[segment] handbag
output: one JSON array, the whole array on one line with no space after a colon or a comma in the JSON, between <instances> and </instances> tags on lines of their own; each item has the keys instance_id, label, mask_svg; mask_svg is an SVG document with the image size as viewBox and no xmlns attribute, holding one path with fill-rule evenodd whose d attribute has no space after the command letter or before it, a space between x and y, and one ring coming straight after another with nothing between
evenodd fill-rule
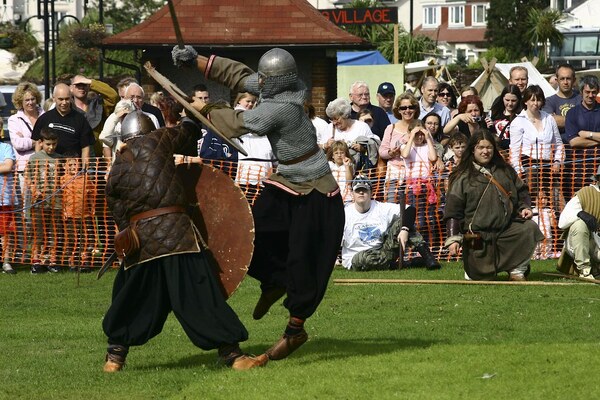
<instances>
[{"instance_id":1,"label":"handbag","mask_svg":"<svg viewBox=\"0 0 600 400\"><path fill-rule=\"evenodd\" d=\"M114 241L114 245L115 251L119 257L125 258L133 255L137 253L140 249L140 243L138 234L135 229L135 225L133 226L130 225L126 228L115 235Z\"/></svg>"},{"instance_id":2,"label":"handbag","mask_svg":"<svg viewBox=\"0 0 600 400\"><path fill-rule=\"evenodd\" d=\"M483 239L481 233L477 232L469 231L463 234L463 245L468 247L474 250L482 250L484 246L483 245Z\"/></svg>"},{"instance_id":3,"label":"handbag","mask_svg":"<svg viewBox=\"0 0 600 400\"><path fill-rule=\"evenodd\" d=\"M114 245L115 251L119 257L129 257L136 254L140 249L140 243L139 236L136 230L137 222L144 219L151 218L166 214L175 213L185 213L185 209L180 206L169 206L138 213L130 218L130 225L122 231L118 232L115 236L114 241Z\"/></svg>"}]
</instances>

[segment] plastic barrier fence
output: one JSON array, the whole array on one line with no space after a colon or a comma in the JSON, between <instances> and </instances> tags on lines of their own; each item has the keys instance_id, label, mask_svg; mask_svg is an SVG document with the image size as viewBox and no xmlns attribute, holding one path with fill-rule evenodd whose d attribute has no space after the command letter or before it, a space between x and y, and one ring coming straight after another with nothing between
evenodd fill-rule
<instances>
[{"instance_id":1,"label":"plastic barrier fence","mask_svg":"<svg viewBox=\"0 0 600 400\"><path fill-rule=\"evenodd\" d=\"M102 159L92 160L87 171L83 172L77 159L43 160L21 172L0 176L0 193L6 205L0 209L0 233L2 237L2 259L17 264L29 264L34 260L70 267L100 267L112 253L112 242L116 228L107 208L104 194L109 165ZM557 226L558 216L564 205L579 189L591 183L590 176L597 172L600 151L592 150L567 151L563 160L536 161L534 157L523 158L523 177L530 186L536 221L547 238L538 247L534 257L541 259L557 257L562 247ZM441 246L445 238L445 227L442 221L449 170L422 170L411 165L405 165L405 170L392 175L387 167L362 171L373 183L373 197L380 201L406 202L417 207L417 227L441 259L448 258ZM204 162L226 171L245 192L250 203L254 202L261 188L260 181L272 171L249 163L234 163L177 156L175 162ZM337 177L346 200L351 200L351 188L342 177Z\"/></svg>"}]
</instances>

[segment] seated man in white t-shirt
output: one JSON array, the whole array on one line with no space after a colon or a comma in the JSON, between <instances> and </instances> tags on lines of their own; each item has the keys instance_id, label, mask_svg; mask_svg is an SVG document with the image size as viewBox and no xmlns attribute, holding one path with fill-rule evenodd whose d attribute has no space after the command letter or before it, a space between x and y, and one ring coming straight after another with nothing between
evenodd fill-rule
<instances>
[{"instance_id":1,"label":"seated man in white t-shirt","mask_svg":"<svg viewBox=\"0 0 600 400\"><path fill-rule=\"evenodd\" d=\"M345 223L342 244L342 264L345 268L360 271L397 269L401 267L404 250L409 243L422 256L425 266L429 269L438 269L442 267L431 253L427 244L415 229L414 224L416 213L415 207L409 206L403 209L401 205L393 203L382 203L372 199L372 187L370 181L363 176L359 176L352 182L352 194L354 202L345 206Z\"/></svg>"}]
</instances>

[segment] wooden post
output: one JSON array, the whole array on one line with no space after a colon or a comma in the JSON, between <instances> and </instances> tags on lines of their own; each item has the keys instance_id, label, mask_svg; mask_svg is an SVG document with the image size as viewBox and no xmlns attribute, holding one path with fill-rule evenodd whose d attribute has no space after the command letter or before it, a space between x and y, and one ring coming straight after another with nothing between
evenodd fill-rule
<instances>
[{"instance_id":1,"label":"wooden post","mask_svg":"<svg viewBox=\"0 0 600 400\"><path fill-rule=\"evenodd\" d=\"M393 63L398 65L399 61L399 52L398 48L399 44L399 37L398 39L399 31L399 24L394 24L394 40L393 38L394 46Z\"/></svg>"},{"instance_id":2,"label":"wooden post","mask_svg":"<svg viewBox=\"0 0 600 400\"><path fill-rule=\"evenodd\" d=\"M461 280L429 280L407 279L334 279L334 284L339 285L376 284L433 284L456 285L496 285L500 286L504 285L527 286L559 286L578 285L581 283L561 282L535 281L483 281Z\"/></svg>"}]
</instances>

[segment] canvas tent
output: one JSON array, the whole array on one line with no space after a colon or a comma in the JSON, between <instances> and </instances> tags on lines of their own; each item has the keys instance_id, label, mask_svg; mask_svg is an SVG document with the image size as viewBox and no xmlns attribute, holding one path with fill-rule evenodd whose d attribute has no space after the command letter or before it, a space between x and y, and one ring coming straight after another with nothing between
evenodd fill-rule
<instances>
[{"instance_id":1,"label":"canvas tent","mask_svg":"<svg viewBox=\"0 0 600 400\"><path fill-rule=\"evenodd\" d=\"M494 59L488 63L485 59L481 59L482 65L484 69L483 73L470 85L477 89L484 106L484 110L489 110L494 100L499 96L503 89L508 83L509 73L510 69L515 66L524 66L528 71L529 85L539 85L542 89L546 98L557 93L531 62L511 63L496 63Z\"/></svg>"}]
</instances>

